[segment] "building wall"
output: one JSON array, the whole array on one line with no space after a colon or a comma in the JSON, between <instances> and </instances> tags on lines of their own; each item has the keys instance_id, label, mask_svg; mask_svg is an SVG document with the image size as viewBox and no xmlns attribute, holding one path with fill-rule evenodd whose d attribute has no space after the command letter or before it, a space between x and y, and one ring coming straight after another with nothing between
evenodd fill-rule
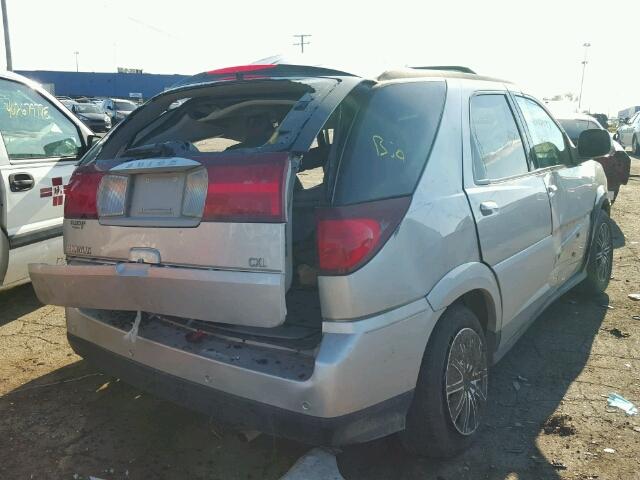
<instances>
[{"instance_id":1,"label":"building wall","mask_svg":"<svg viewBox=\"0 0 640 480\"><path fill-rule=\"evenodd\" d=\"M141 93L145 100L163 91L188 76L178 75L123 73L70 72L36 70L37 71L17 71L15 72L42 84L53 85L53 94L61 96L84 96L129 98L129 93Z\"/></svg>"}]
</instances>

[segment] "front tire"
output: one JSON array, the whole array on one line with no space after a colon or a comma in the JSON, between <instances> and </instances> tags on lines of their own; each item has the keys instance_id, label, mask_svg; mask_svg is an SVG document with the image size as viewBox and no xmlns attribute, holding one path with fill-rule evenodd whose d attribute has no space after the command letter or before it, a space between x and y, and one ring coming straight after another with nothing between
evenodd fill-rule
<instances>
[{"instance_id":1,"label":"front tire","mask_svg":"<svg viewBox=\"0 0 640 480\"><path fill-rule=\"evenodd\" d=\"M584 285L589 292L597 294L602 293L606 290L610 280L613 261L613 246L612 231L609 217L603 209L600 211L594 227L594 233L589 252L589 258L587 266L587 277L584 282Z\"/></svg>"},{"instance_id":2,"label":"front tire","mask_svg":"<svg viewBox=\"0 0 640 480\"><path fill-rule=\"evenodd\" d=\"M484 333L476 316L463 304L454 304L447 309L436 325L429 340L423 359L413 400L406 419L406 430L400 434L401 441L406 450L416 455L434 457L449 457L461 452L471 444L482 423L486 407L488 379L486 343Z\"/></svg>"},{"instance_id":3,"label":"front tire","mask_svg":"<svg viewBox=\"0 0 640 480\"><path fill-rule=\"evenodd\" d=\"M637 156L640 156L640 143L638 140L637 135L634 134L632 141L632 153Z\"/></svg>"}]
</instances>

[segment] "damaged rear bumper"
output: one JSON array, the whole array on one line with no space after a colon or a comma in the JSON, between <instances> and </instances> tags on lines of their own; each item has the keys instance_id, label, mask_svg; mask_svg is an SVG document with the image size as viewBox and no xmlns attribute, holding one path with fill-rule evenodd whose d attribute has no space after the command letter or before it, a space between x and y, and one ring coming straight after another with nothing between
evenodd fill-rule
<instances>
[{"instance_id":1,"label":"damaged rear bumper","mask_svg":"<svg viewBox=\"0 0 640 480\"><path fill-rule=\"evenodd\" d=\"M274 327L283 323L286 315L285 294L285 276L280 273L265 273L156 266L147 264L122 262L115 264L83 263L64 265L29 264L29 272L37 296L43 303L69 307L153 312L160 314L247 326Z\"/></svg>"},{"instance_id":2,"label":"damaged rear bumper","mask_svg":"<svg viewBox=\"0 0 640 480\"><path fill-rule=\"evenodd\" d=\"M322 342L317 351L303 352L268 347L211 336L197 344L187 344L182 327L142 323L135 343L125 338L126 328L119 328L101 319L98 311L67 308L68 338L74 350L100 369L142 389L241 428L247 428L312 444L341 445L372 440L403 429L425 346L438 315L432 311L424 299L366 320L340 323L325 322Z\"/></svg>"}]
</instances>

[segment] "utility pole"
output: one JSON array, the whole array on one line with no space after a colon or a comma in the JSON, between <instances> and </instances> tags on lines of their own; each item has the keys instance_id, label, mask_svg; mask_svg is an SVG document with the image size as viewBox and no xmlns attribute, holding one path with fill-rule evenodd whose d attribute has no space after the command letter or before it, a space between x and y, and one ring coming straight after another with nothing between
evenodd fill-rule
<instances>
[{"instance_id":1,"label":"utility pole","mask_svg":"<svg viewBox=\"0 0 640 480\"><path fill-rule=\"evenodd\" d=\"M0 0L1 9L2 11L3 23L4 37L6 56L6 68L9 72L13 70L12 63L12 58L11 51L9 30L7 13L6 0Z\"/></svg>"},{"instance_id":2,"label":"utility pole","mask_svg":"<svg viewBox=\"0 0 640 480\"><path fill-rule=\"evenodd\" d=\"M582 74L580 90L578 110L580 110L581 106L583 91L583 86L586 66L588 62L587 61L587 53L588 49L591 45L591 44L587 42L583 44L583 46L585 50L584 54L584 58L582 62Z\"/></svg>"},{"instance_id":3,"label":"utility pole","mask_svg":"<svg viewBox=\"0 0 640 480\"><path fill-rule=\"evenodd\" d=\"M301 48L301 53L304 53L304 46L310 44L310 42L305 42L305 37L311 37L311 35L307 34L298 34L292 36L297 37L299 38L299 42L292 45L296 46L300 46Z\"/></svg>"},{"instance_id":4,"label":"utility pole","mask_svg":"<svg viewBox=\"0 0 640 480\"><path fill-rule=\"evenodd\" d=\"M79 68L78 59L79 51L74 51L76 66L76 72L79 72Z\"/></svg>"}]
</instances>

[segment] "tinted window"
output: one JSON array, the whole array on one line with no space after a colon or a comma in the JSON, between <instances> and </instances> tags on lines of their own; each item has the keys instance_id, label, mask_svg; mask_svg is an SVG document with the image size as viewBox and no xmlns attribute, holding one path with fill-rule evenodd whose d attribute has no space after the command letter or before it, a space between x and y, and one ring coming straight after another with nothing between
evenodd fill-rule
<instances>
[{"instance_id":1,"label":"tinted window","mask_svg":"<svg viewBox=\"0 0 640 480\"><path fill-rule=\"evenodd\" d=\"M542 107L530 99L522 97L517 97L517 101L526 121L532 140L534 152L538 168L543 168L551 166L563 164L568 165L571 163L571 157L562 132Z\"/></svg>"},{"instance_id":2,"label":"tinted window","mask_svg":"<svg viewBox=\"0 0 640 480\"><path fill-rule=\"evenodd\" d=\"M475 179L498 179L526 173L528 169L525 152L517 126L505 95L481 95L472 97L470 107L470 126L473 157L474 173Z\"/></svg>"},{"instance_id":3,"label":"tinted window","mask_svg":"<svg viewBox=\"0 0 640 480\"><path fill-rule=\"evenodd\" d=\"M29 87L19 83L0 79L0 130L9 158L13 160L22 159L54 158L61 157L75 157L82 144L76 126L64 115L40 95Z\"/></svg>"},{"instance_id":4,"label":"tinted window","mask_svg":"<svg viewBox=\"0 0 640 480\"><path fill-rule=\"evenodd\" d=\"M335 204L348 204L411 194L414 189L428 157L444 104L446 89L445 83L437 81L386 85L372 89L364 105L357 114L340 160L335 192Z\"/></svg>"},{"instance_id":5,"label":"tinted window","mask_svg":"<svg viewBox=\"0 0 640 480\"><path fill-rule=\"evenodd\" d=\"M134 104L129 102L116 101L115 103L116 107L117 110L124 111L133 111L138 106Z\"/></svg>"},{"instance_id":6,"label":"tinted window","mask_svg":"<svg viewBox=\"0 0 640 480\"><path fill-rule=\"evenodd\" d=\"M600 125L595 123L595 122L583 119L569 120L559 120L559 122L575 146L576 145L580 135L584 130L591 129L600 129Z\"/></svg>"}]
</instances>

